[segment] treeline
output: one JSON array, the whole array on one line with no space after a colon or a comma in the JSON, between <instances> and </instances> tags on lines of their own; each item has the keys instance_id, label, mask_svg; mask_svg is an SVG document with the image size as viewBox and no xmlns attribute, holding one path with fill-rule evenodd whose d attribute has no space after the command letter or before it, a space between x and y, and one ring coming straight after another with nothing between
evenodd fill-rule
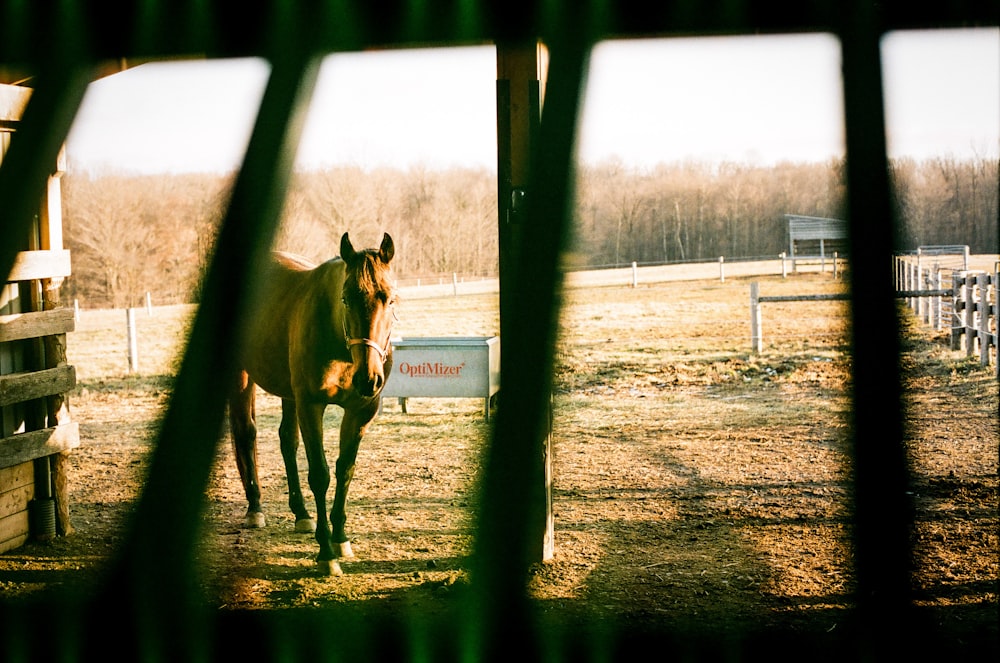
<instances>
[{"instance_id":1,"label":"treeline","mask_svg":"<svg viewBox=\"0 0 1000 663\"><path fill-rule=\"evenodd\" d=\"M695 162L660 166L647 171L636 171L614 161L580 171L577 193L575 263L584 266L616 265L633 261L647 263L715 259L720 256L733 257L776 256L787 248L785 213L837 218L843 218L845 189L842 163L834 162L823 164L782 164L766 167L730 163L712 164Z\"/></svg>"},{"instance_id":2,"label":"treeline","mask_svg":"<svg viewBox=\"0 0 1000 663\"><path fill-rule=\"evenodd\" d=\"M785 213L845 218L844 162L763 166L690 162L637 170L614 161L581 168L578 174L573 247L566 261L573 269L628 264L774 256L787 249ZM348 230L357 244L376 245L383 231L391 232L396 244L395 274L402 280L448 274L495 276L498 264L496 175L485 169L430 170L423 168L366 170L355 166L295 174L275 247L321 261L338 254L340 235ZM77 298L86 307L123 307L140 305L149 291L158 304L196 301L198 284L228 198L231 175L98 176L72 172L63 179L65 240L73 255L73 274L64 287L64 298ZM998 162L994 159L959 160L944 158L920 162L898 161L891 163L897 207L902 218L901 239L905 249L928 244L969 244L973 252L997 252Z\"/></svg>"}]
</instances>

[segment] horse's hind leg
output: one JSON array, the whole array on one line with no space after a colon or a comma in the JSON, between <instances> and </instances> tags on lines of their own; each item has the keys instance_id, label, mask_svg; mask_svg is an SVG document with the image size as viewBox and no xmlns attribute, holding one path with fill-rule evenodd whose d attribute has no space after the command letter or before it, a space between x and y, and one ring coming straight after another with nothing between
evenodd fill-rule
<instances>
[{"instance_id":1,"label":"horse's hind leg","mask_svg":"<svg viewBox=\"0 0 1000 663\"><path fill-rule=\"evenodd\" d=\"M316 521L309 513L304 503L297 463L297 454L300 440L295 401L291 399L282 399L282 417L279 429L280 448L285 467L288 488L289 506L296 518L295 531L305 533L313 533L316 529Z\"/></svg>"},{"instance_id":2,"label":"horse's hind leg","mask_svg":"<svg viewBox=\"0 0 1000 663\"><path fill-rule=\"evenodd\" d=\"M245 526L258 528L266 525L260 499L260 486L257 467L256 450L255 401L255 384L250 381L246 372L241 372L233 393L229 401L229 410L230 426L237 465L248 502L248 508L245 520Z\"/></svg>"}]
</instances>

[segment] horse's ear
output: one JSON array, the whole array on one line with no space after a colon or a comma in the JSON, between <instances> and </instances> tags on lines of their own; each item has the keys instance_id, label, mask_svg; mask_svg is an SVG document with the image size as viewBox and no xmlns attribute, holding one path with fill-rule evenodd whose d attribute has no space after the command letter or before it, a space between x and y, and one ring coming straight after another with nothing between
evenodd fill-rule
<instances>
[{"instance_id":1,"label":"horse's ear","mask_svg":"<svg viewBox=\"0 0 1000 663\"><path fill-rule=\"evenodd\" d=\"M392 238L388 233L384 233L380 248L380 257L382 261L387 264L392 260L394 253L394 246Z\"/></svg>"},{"instance_id":2,"label":"horse's ear","mask_svg":"<svg viewBox=\"0 0 1000 663\"><path fill-rule=\"evenodd\" d=\"M346 262L352 262L356 255L356 252L350 240L347 232L345 232L341 238L340 251L342 259Z\"/></svg>"}]
</instances>

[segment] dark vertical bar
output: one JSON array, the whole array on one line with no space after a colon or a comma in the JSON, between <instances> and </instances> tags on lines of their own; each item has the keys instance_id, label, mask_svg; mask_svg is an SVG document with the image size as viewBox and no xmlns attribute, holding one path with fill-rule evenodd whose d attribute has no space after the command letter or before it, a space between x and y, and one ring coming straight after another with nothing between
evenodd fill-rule
<instances>
[{"instance_id":1,"label":"dark vertical bar","mask_svg":"<svg viewBox=\"0 0 1000 663\"><path fill-rule=\"evenodd\" d=\"M498 78L496 83L497 125L498 247L499 251L498 262L500 286L499 300L500 314L500 334L503 339L505 320L504 311L508 308L506 282L508 275L513 273L515 264L514 255L514 231L511 204L511 193L514 187L513 183L511 147L511 80L506 78ZM501 357L501 385L503 381L503 357Z\"/></svg>"},{"instance_id":2,"label":"dark vertical bar","mask_svg":"<svg viewBox=\"0 0 1000 663\"><path fill-rule=\"evenodd\" d=\"M859 623L865 655L902 657L913 625L909 597L910 565L909 537L913 517L903 436L900 366L900 326L893 289L892 257L895 246L895 222L890 198L880 57L881 19L872 3L861 1L845 6L842 39L846 133L852 329L853 404L852 437L854 461L854 539Z\"/></svg>"},{"instance_id":3,"label":"dark vertical bar","mask_svg":"<svg viewBox=\"0 0 1000 663\"><path fill-rule=\"evenodd\" d=\"M274 62L244 162L235 183L204 285L203 294L154 452L145 489L132 520L129 533L104 594L97 620L118 620L122 639L117 645L124 651L136 647L130 658L150 658L154 653L165 659L192 660L204 656L206 643L205 622L199 605L195 559L204 494L223 421L226 395L233 379L241 327L253 290L254 277L269 251L277 227L299 137L318 72L318 61L301 51Z\"/></svg>"},{"instance_id":4,"label":"dark vertical bar","mask_svg":"<svg viewBox=\"0 0 1000 663\"><path fill-rule=\"evenodd\" d=\"M536 142L532 145L521 231L516 247L516 269L507 282L503 352L506 360L502 395L485 464L473 567L473 641L476 657L503 660L515 648L523 661L540 655L535 626L528 609L526 593L527 573L544 526L544 448L549 429L551 372L559 310L560 272L557 264L567 236L572 204L573 150L586 51L580 32L567 29L574 39L549 44L552 56L544 111Z\"/></svg>"},{"instance_id":5,"label":"dark vertical bar","mask_svg":"<svg viewBox=\"0 0 1000 663\"><path fill-rule=\"evenodd\" d=\"M4 238L28 236L29 229L46 189L48 178L55 166L57 158L84 96L89 79L90 69L82 61L55 63L34 80L35 86L18 129L10 139L10 145L0 164L0 201L4 202L0 210L0 233ZM19 247L15 241L0 241L0 273L5 277L9 274Z\"/></svg>"}]
</instances>

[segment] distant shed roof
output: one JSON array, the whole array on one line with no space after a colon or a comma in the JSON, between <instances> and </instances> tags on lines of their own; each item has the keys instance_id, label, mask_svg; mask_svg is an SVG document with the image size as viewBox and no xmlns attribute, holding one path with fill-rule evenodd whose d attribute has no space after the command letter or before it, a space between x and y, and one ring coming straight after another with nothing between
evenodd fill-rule
<instances>
[{"instance_id":1,"label":"distant shed roof","mask_svg":"<svg viewBox=\"0 0 1000 663\"><path fill-rule=\"evenodd\" d=\"M843 220L830 218L785 214L788 221L789 240L794 241L798 240L841 239L847 239L847 223Z\"/></svg>"}]
</instances>

